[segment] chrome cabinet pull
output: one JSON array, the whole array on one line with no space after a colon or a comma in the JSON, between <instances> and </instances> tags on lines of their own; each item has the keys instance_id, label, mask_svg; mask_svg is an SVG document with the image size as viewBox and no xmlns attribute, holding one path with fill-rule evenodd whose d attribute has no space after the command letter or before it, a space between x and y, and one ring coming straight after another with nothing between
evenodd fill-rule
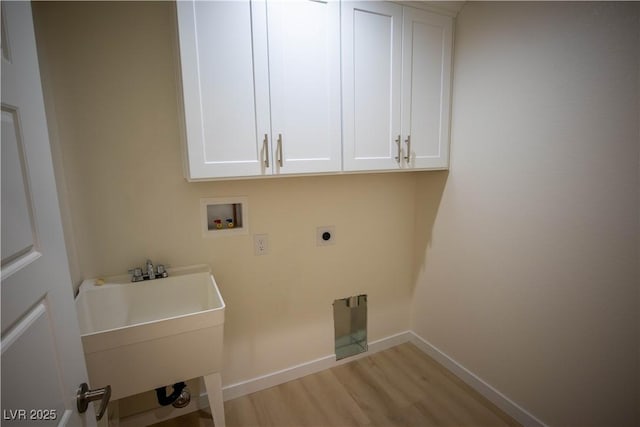
<instances>
[{"instance_id":1,"label":"chrome cabinet pull","mask_svg":"<svg viewBox=\"0 0 640 427\"><path fill-rule=\"evenodd\" d=\"M111 396L111 386L107 385L106 387L93 390L89 390L87 383L82 383L79 388L76 396L78 413L84 413L88 408L89 402L101 400L100 408L96 417L97 420L101 420L105 413Z\"/></svg>"},{"instance_id":2,"label":"chrome cabinet pull","mask_svg":"<svg viewBox=\"0 0 640 427\"><path fill-rule=\"evenodd\" d=\"M405 141L406 145L407 143L407 155L403 158L405 159L407 163L409 163L411 159L411 137L412 136L408 135L406 140Z\"/></svg>"},{"instance_id":3,"label":"chrome cabinet pull","mask_svg":"<svg viewBox=\"0 0 640 427\"><path fill-rule=\"evenodd\" d=\"M266 169L270 167L269 156L268 136L267 134L264 134L263 147L265 157L265 161L264 161Z\"/></svg>"},{"instance_id":4,"label":"chrome cabinet pull","mask_svg":"<svg viewBox=\"0 0 640 427\"><path fill-rule=\"evenodd\" d=\"M278 162L280 167L283 167L283 160L282 141L282 135L278 133L277 148L277 160Z\"/></svg>"},{"instance_id":5,"label":"chrome cabinet pull","mask_svg":"<svg viewBox=\"0 0 640 427\"><path fill-rule=\"evenodd\" d=\"M397 145L397 151L398 153L396 157L395 155L395 159L399 164L401 161L402 152L401 149L401 135L398 135L397 139L395 141Z\"/></svg>"}]
</instances>

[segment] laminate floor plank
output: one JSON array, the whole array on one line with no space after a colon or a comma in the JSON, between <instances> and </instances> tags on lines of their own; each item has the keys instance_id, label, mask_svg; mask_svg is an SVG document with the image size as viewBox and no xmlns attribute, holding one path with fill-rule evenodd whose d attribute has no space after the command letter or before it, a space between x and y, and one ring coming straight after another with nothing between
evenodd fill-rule
<instances>
[{"instance_id":1,"label":"laminate floor plank","mask_svg":"<svg viewBox=\"0 0 640 427\"><path fill-rule=\"evenodd\" d=\"M281 385L277 387L287 403L294 417L297 426L303 427L319 425L329 425L329 417L314 401L312 395L306 392L301 380L299 379Z\"/></svg>"},{"instance_id":2,"label":"laminate floor plank","mask_svg":"<svg viewBox=\"0 0 640 427\"><path fill-rule=\"evenodd\" d=\"M366 414L339 381L331 370L326 370L316 374L306 376L301 379L305 392L312 396L314 403L326 414L328 421L328 426L337 426L364 427L370 425L370 420Z\"/></svg>"},{"instance_id":3,"label":"laminate floor plank","mask_svg":"<svg viewBox=\"0 0 640 427\"><path fill-rule=\"evenodd\" d=\"M372 421L375 420L374 426L381 420L391 421L389 419L398 406L394 401L388 389L382 388L360 360L353 362L340 366L332 368L337 378L355 401L362 409Z\"/></svg>"},{"instance_id":4,"label":"laminate floor plank","mask_svg":"<svg viewBox=\"0 0 640 427\"><path fill-rule=\"evenodd\" d=\"M299 425L295 415L295 407L291 406L291 402L288 402L281 389L282 385L274 387L250 395L250 398L253 403L256 410L256 417L260 422L260 426L271 427L291 427Z\"/></svg>"},{"instance_id":5,"label":"laminate floor plank","mask_svg":"<svg viewBox=\"0 0 640 427\"><path fill-rule=\"evenodd\" d=\"M517 422L434 360L410 343L405 343L383 351L333 368L235 399L225 402L225 414L228 427L404 427L485 426L489 427L520 426ZM211 427L213 423L206 412L199 411L154 425L156 427Z\"/></svg>"},{"instance_id":6,"label":"laminate floor plank","mask_svg":"<svg viewBox=\"0 0 640 427\"><path fill-rule=\"evenodd\" d=\"M395 347L400 352L410 357L413 361L423 365L428 363L429 369L424 375L434 378L446 397L445 401L458 402L454 415L462 418L460 421L466 425L511 426L518 426L519 424L482 395L477 392L437 362L424 354L421 350L412 345L404 345Z\"/></svg>"},{"instance_id":7,"label":"laminate floor plank","mask_svg":"<svg viewBox=\"0 0 640 427\"><path fill-rule=\"evenodd\" d=\"M398 381L401 381L404 387L412 389L416 400L410 406L412 412L419 411L431 424L424 425L441 425L447 419L451 419L454 415L447 399L442 393L443 389L443 385L433 384L433 380L428 377L421 371L416 369L397 354L393 355L386 352L382 352L379 357L385 359L387 369L394 374ZM407 424L406 417L400 415L399 419L401 424ZM427 407L421 402L426 399ZM417 410L422 407L422 411ZM416 425L412 423L407 425Z\"/></svg>"},{"instance_id":8,"label":"laminate floor plank","mask_svg":"<svg viewBox=\"0 0 640 427\"><path fill-rule=\"evenodd\" d=\"M261 424L257 417L257 412L248 394L241 397L225 402L225 420L228 426L234 426L259 427Z\"/></svg>"},{"instance_id":9,"label":"laminate floor plank","mask_svg":"<svg viewBox=\"0 0 640 427\"><path fill-rule=\"evenodd\" d=\"M443 415L443 424L447 419L450 425L488 425L500 426L505 425L500 417L496 417L492 410L493 404L480 400L480 396L455 376L431 359L425 359L422 354L414 352L415 347L397 348L405 363L425 378L429 379L425 397L421 400L422 406L432 414ZM487 423L487 419L492 420Z\"/></svg>"}]
</instances>

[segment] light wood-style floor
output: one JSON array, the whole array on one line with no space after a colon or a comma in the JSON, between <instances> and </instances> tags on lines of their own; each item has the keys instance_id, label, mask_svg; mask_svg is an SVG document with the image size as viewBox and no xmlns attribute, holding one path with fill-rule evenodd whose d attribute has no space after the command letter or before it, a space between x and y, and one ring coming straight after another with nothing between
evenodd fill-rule
<instances>
[{"instance_id":1,"label":"light wood-style floor","mask_svg":"<svg viewBox=\"0 0 640 427\"><path fill-rule=\"evenodd\" d=\"M227 427L249 426L298 427L397 426L401 427L416 426L519 426L519 424L409 342L358 360L245 396L225 402L225 412ZM157 427L192 426L197 427L210 427L214 425L210 415L204 411L200 411L153 425Z\"/></svg>"}]
</instances>

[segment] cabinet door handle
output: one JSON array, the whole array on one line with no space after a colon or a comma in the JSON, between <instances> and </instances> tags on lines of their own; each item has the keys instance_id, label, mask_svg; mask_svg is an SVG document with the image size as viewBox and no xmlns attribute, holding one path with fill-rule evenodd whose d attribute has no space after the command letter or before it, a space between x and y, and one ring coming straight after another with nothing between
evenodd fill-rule
<instances>
[{"instance_id":1,"label":"cabinet door handle","mask_svg":"<svg viewBox=\"0 0 640 427\"><path fill-rule=\"evenodd\" d=\"M401 135L398 135L397 139L395 141L397 145L397 155L395 158L395 159L399 164L401 161L402 152L401 149Z\"/></svg>"},{"instance_id":2,"label":"cabinet door handle","mask_svg":"<svg viewBox=\"0 0 640 427\"><path fill-rule=\"evenodd\" d=\"M412 136L408 135L406 140L405 141L406 145L407 143L407 155L403 158L405 159L407 163L409 163L411 159L411 137Z\"/></svg>"},{"instance_id":3,"label":"cabinet door handle","mask_svg":"<svg viewBox=\"0 0 640 427\"><path fill-rule=\"evenodd\" d=\"M283 160L282 141L282 135L278 133L277 148L277 160L278 162L280 167L283 167Z\"/></svg>"},{"instance_id":4,"label":"cabinet door handle","mask_svg":"<svg viewBox=\"0 0 640 427\"><path fill-rule=\"evenodd\" d=\"M264 134L263 147L264 154L265 158L265 167L268 168L270 167L269 156L268 136L267 134Z\"/></svg>"}]
</instances>

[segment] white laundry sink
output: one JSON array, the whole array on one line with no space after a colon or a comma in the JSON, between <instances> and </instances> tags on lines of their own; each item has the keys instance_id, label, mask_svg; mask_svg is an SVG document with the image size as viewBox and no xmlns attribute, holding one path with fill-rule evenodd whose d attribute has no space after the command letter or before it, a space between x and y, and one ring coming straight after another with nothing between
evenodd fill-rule
<instances>
[{"instance_id":1,"label":"white laundry sink","mask_svg":"<svg viewBox=\"0 0 640 427\"><path fill-rule=\"evenodd\" d=\"M194 378L220 372L222 355L224 314L225 304L208 266L198 266L168 270L169 277L160 279L132 283L128 275L104 278L104 284L98 286L95 279L85 280L81 285L75 303L78 316L90 382L100 386L111 384L113 400Z\"/></svg>"}]
</instances>

